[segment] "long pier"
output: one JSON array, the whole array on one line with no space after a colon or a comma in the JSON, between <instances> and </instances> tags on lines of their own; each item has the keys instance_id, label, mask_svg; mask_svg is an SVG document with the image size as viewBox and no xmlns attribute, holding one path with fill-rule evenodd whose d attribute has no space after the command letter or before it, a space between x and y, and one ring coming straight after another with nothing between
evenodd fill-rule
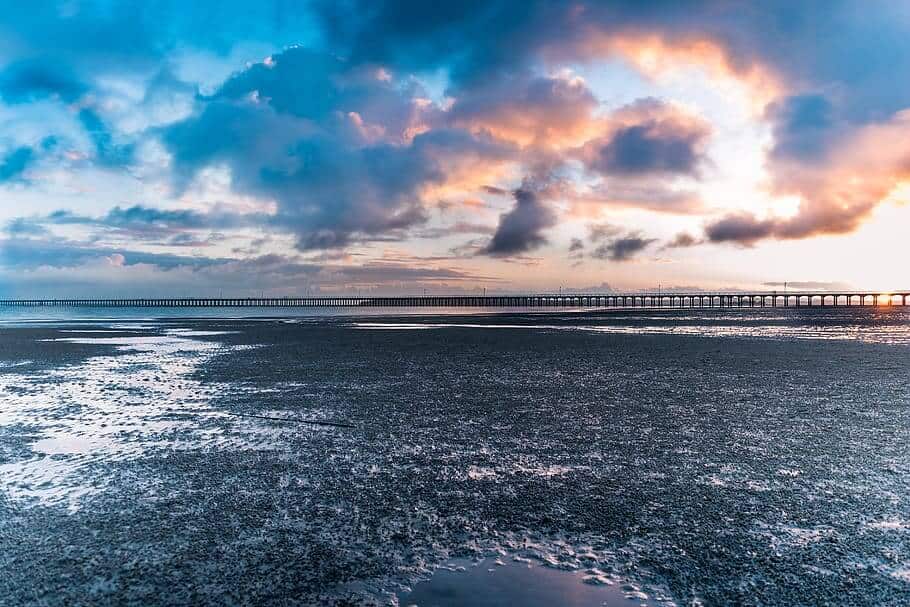
<instances>
[{"instance_id":1,"label":"long pier","mask_svg":"<svg viewBox=\"0 0 910 607\"><path fill-rule=\"evenodd\" d=\"M244 298L190 298L10 299L0 300L0 307L89 307L188 308L211 307L250 308L404 308L616 308L620 309L667 308L730 308L876 306L890 305L907 306L910 295L910 290L887 293L863 292L754 292L724 292L593 294L544 294L476 296L472 295L376 296L262 297Z\"/></svg>"}]
</instances>

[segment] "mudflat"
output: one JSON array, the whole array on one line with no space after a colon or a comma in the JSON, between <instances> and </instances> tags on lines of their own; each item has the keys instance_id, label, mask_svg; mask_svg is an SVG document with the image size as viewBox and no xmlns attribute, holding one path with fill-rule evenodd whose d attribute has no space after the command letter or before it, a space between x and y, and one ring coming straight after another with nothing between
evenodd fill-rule
<instances>
[{"instance_id":1,"label":"mudflat","mask_svg":"<svg viewBox=\"0 0 910 607\"><path fill-rule=\"evenodd\" d=\"M905 316L872 317L865 311L838 311L757 323L753 318L624 318L593 315L499 315L487 317L212 319L61 323L50 326L8 326L0 330L0 604L388 604L468 604L483 596L519 599L526 590L527 572L543 571L549 583L578 588L576 605L620 604L628 597L649 604L901 604L910 601L910 349Z\"/></svg>"}]
</instances>

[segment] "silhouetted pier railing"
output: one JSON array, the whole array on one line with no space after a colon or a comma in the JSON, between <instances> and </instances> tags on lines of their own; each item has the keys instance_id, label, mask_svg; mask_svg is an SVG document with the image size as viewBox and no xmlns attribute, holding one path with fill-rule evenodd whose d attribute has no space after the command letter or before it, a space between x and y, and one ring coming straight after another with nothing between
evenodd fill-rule
<instances>
[{"instance_id":1,"label":"silhouetted pier railing","mask_svg":"<svg viewBox=\"0 0 910 607\"><path fill-rule=\"evenodd\" d=\"M146 308L235 307L356 308L360 307L379 308L411 307L430 308L625 308L748 308L771 307L813 307L907 305L910 291L887 293L852 292L748 293L639 293L617 294L545 294L478 296L465 295L451 296L437 295L427 296L361 297L349 296L229 298L138 298L116 299L12 299L0 300L0 306L59 307L135 307Z\"/></svg>"}]
</instances>

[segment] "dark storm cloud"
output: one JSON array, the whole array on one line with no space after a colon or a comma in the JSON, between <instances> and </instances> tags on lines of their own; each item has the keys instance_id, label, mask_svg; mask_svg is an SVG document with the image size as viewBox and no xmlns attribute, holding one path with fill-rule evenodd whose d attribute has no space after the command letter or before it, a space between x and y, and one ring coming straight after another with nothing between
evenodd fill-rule
<instances>
[{"instance_id":1,"label":"dark storm cloud","mask_svg":"<svg viewBox=\"0 0 910 607\"><path fill-rule=\"evenodd\" d=\"M630 260L654 243L657 239L650 238L646 238L639 232L632 232L623 236L611 239L601 244L592 252L592 256L595 258L621 262Z\"/></svg>"},{"instance_id":2,"label":"dark storm cloud","mask_svg":"<svg viewBox=\"0 0 910 607\"><path fill-rule=\"evenodd\" d=\"M515 205L510 211L501 215L498 227L493 237L482 252L486 255L504 257L527 252L538 248L547 242L542 232L556 224L557 218L554 212L531 187L526 184L522 188L518 188L513 193Z\"/></svg>"},{"instance_id":3,"label":"dark storm cloud","mask_svg":"<svg viewBox=\"0 0 910 607\"><path fill-rule=\"evenodd\" d=\"M570 243L569 252L571 253L580 251L584 249L585 247L584 243L581 239L577 238L573 238Z\"/></svg>"}]
</instances>

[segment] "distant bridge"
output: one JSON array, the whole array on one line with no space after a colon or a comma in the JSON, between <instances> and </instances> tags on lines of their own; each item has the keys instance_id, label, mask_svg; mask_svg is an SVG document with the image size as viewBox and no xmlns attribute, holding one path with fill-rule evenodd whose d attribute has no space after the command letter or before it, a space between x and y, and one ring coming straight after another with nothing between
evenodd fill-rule
<instances>
[{"instance_id":1,"label":"distant bridge","mask_svg":"<svg viewBox=\"0 0 910 607\"><path fill-rule=\"evenodd\" d=\"M381 297L373 296L266 297L242 298L137 298L115 299L14 299L0 300L0 307L85 307L196 308L204 307L235 308L505 308L605 308L630 309L802 307L871 306L894 305L907 306L910 291L880 293L868 292L742 292L638 293L616 294L543 294L482 296L470 295L447 296L439 295Z\"/></svg>"}]
</instances>

